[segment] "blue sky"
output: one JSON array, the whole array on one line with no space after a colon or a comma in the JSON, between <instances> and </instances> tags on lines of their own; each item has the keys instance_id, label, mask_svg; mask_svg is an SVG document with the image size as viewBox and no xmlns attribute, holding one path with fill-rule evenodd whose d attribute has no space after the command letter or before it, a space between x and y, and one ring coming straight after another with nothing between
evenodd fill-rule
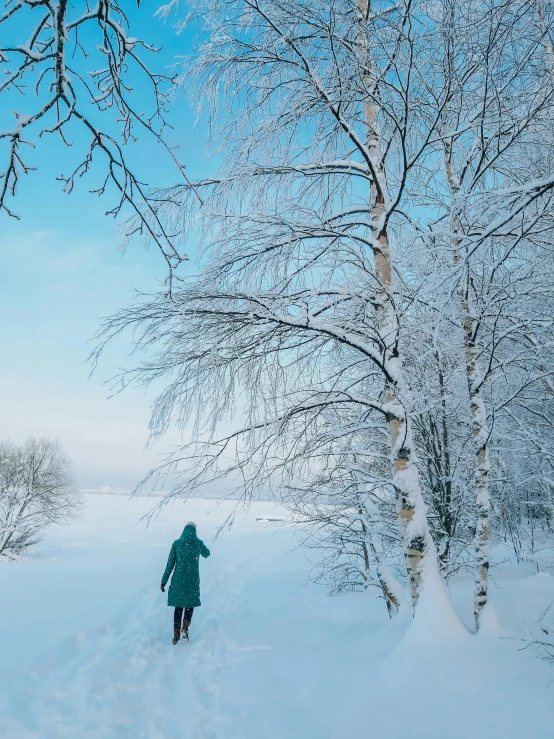
<instances>
[{"instance_id":1,"label":"blue sky","mask_svg":"<svg viewBox=\"0 0 554 739\"><path fill-rule=\"evenodd\" d=\"M181 438L172 431L152 449L146 449L150 397L135 389L110 399L104 381L113 374L113 367L129 364L127 339L115 345L90 381L86 359L92 347L91 341L101 318L130 302L133 288L143 291L153 290L165 273L163 260L155 249L147 251L138 243L132 244L122 256L114 221L103 215L112 202L87 192L97 184L92 177L81 182L71 195L65 195L55 177L69 169L69 158L75 155L51 136L41 140L39 148L28 153L28 160L39 169L23 179L13 207L22 220L17 221L0 213L0 347L0 437L19 442L32 435L46 435L59 438L74 461L77 482L83 488L129 488ZM181 144L180 156L193 177L213 170L213 165L202 160L203 128L195 131L189 101L179 99L172 113L172 142ZM164 47L164 62L190 51L190 38L176 36L171 24L152 19L153 3L145 3L133 19L135 36L147 28L148 38ZM177 180L175 170L154 143L143 136L130 152L143 178L154 184L170 184ZM0 98L0 127L10 117L13 100ZM34 101L20 98L16 105L25 113Z\"/></svg>"}]
</instances>

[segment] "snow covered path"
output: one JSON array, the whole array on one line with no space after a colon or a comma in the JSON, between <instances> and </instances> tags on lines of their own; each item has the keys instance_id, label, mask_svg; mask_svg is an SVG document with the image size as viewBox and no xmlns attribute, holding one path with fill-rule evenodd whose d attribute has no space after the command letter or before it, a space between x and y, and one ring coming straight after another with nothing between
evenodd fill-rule
<instances>
[{"instance_id":1,"label":"snow covered path","mask_svg":"<svg viewBox=\"0 0 554 739\"><path fill-rule=\"evenodd\" d=\"M389 624L384 607L373 595L345 595L329 599L322 588L304 584L307 564L287 528L258 523L254 516L271 508L260 503L220 541L211 544L211 533L226 514L227 504L216 510L214 502L194 501L166 512L148 529L134 525L149 502L91 495L85 518L68 528L58 528L40 547L40 558L0 566L1 609L0 737L14 739L343 739L356 736L422 739L552 739L554 732L554 672L509 637L524 635L523 620L535 617L554 596L554 578L544 575L524 578L508 571L495 600L500 622L478 637L438 641L412 628L401 618ZM169 546L189 517L195 520L213 555L202 565L203 606L194 613L190 642L171 646L172 614L158 588ZM461 579L454 596L467 606L469 583Z\"/></svg>"}]
</instances>

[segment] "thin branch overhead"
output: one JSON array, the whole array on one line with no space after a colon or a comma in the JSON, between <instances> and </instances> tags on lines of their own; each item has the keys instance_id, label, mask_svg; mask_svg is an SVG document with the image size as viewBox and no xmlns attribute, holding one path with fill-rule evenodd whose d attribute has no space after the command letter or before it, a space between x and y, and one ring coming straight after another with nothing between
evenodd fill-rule
<instances>
[{"instance_id":1,"label":"thin branch overhead","mask_svg":"<svg viewBox=\"0 0 554 739\"><path fill-rule=\"evenodd\" d=\"M5 159L0 165L0 212L18 218L11 202L17 193L21 178L34 170L29 151L48 135L57 135L66 147L77 149L76 164L58 177L67 193L72 191L77 180L94 169L99 181L93 192L99 195L107 193L116 200L106 213L116 218L127 207L136 215L136 230L162 250L170 275L186 256L178 251L170 234L149 203L146 184L129 162L124 148L144 132L167 152L185 179L184 166L177 157L177 152L166 143L165 133L168 128L169 93L173 85L173 76L165 71L157 72L150 69L150 58L161 50L147 41L134 37L130 32L130 16L118 0L100 0L93 6L82 0L72 3L67 0L7 0L0 22L0 92L12 110L12 121L0 134L0 155ZM141 109L145 103L151 108L146 114ZM140 99L134 90L140 90Z\"/></svg>"}]
</instances>

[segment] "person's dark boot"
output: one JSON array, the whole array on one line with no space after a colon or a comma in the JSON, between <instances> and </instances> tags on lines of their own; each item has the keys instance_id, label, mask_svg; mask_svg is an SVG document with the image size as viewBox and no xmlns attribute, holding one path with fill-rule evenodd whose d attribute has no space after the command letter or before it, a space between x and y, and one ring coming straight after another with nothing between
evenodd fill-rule
<instances>
[{"instance_id":1,"label":"person's dark boot","mask_svg":"<svg viewBox=\"0 0 554 739\"><path fill-rule=\"evenodd\" d=\"M190 621L184 618L182 626L182 631L184 638L188 641L189 637L188 633L188 629L190 625Z\"/></svg>"},{"instance_id":2,"label":"person's dark boot","mask_svg":"<svg viewBox=\"0 0 554 739\"><path fill-rule=\"evenodd\" d=\"M177 644L180 638L180 630L178 626L177 626L175 627L174 628L174 635L172 643L175 645Z\"/></svg>"}]
</instances>

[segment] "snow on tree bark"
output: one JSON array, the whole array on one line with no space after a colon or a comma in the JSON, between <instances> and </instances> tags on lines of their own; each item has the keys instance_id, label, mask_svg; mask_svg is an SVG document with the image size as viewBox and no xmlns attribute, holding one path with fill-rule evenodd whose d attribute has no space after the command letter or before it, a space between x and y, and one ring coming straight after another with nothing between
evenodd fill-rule
<instances>
[{"instance_id":1,"label":"snow on tree bark","mask_svg":"<svg viewBox=\"0 0 554 739\"><path fill-rule=\"evenodd\" d=\"M409 419L400 398L406 392L399 339L398 319L393 300L393 273L392 258L386 223L387 209L386 197L387 191L385 174L383 170L376 102L371 98L363 104L366 129L366 145L372 164L373 178L371 183L370 202L371 219L374 230L374 259L377 282L376 309L378 313L378 330L386 374L384 397L388 431L391 445L392 481L397 491L397 512L403 540L405 560L412 602L416 606L422 583L422 574L426 557L436 559L436 552L429 531L425 504L421 490L414 452ZM371 52L367 45L367 35L360 32L361 63L365 88L370 93L374 87ZM368 18L371 11L369 0L360 0L359 7L362 24Z\"/></svg>"},{"instance_id":2,"label":"snow on tree bark","mask_svg":"<svg viewBox=\"0 0 554 739\"><path fill-rule=\"evenodd\" d=\"M485 403L482 396L483 374L479 366L475 343L476 328L474 311L471 302L471 283L468 264L463 264L460 252L461 236L461 228L458 210L459 182L453 170L451 144L447 141L445 145L445 167L452 198L451 213L451 234L454 264L463 271L458 290L461 323L463 327L465 366L469 395L475 465L475 475L474 479L476 507L475 557L476 561L474 595L474 614L476 626L478 629L480 614L487 603L488 593L488 577L490 561L490 498L488 480L490 465L488 455L488 444L489 434Z\"/></svg>"}]
</instances>

